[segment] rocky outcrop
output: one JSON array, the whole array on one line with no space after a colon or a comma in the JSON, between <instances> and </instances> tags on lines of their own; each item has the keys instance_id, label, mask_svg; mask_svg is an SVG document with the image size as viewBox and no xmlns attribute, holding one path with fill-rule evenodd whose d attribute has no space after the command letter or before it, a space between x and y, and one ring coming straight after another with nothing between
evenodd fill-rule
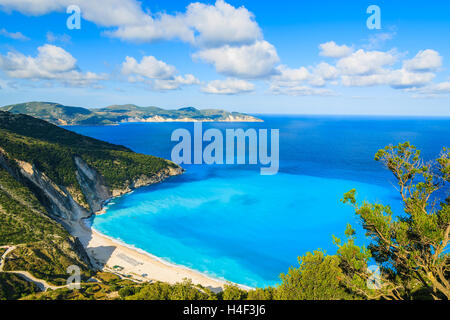
<instances>
[{"instance_id":1,"label":"rocky outcrop","mask_svg":"<svg viewBox=\"0 0 450 320\"><path fill-rule=\"evenodd\" d=\"M110 190L106 185L102 176L95 170L90 167L79 157L75 157L74 159L76 167L77 167L76 176L79 184L87 202L92 212L100 211L105 201L109 199L112 195Z\"/></svg>"},{"instance_id":2,"label":"rocky outcrop","mask_svg":"<svg viewBox=\"0 0 450 320\"><path fill-rule=\"evenodd\" d=\"M184 170L180 167L168 167L151 176L142 175L132 181L127 181L125 187L121 188L110 189L106 184L102 176L79 157L75 157L74 161L77 167L77 179L89 205L93 214L101 210L105 202L111 198L121 196L131 192L136 189L147 186L159 183L172 176L181 175Z\"/></svg>"},{"instance_id":3,"label":"rocky outcrop","mask_svg":"<svg viewBox=\"0 0 450 320\"><path fill-rule=\"evenodd\" d=\"M169 167L160 171L152 176L143 175L133 181L129 182L129 185L124 188L120 189L112 189L112 197L118 197L133 191L134 190L143 187L159 183L165 180L170 177L180 175L184 172L181 167L173 168Z\"/></svg>"},{"instance_id":4,"label":"rocky outcrop","mask_svg":"<svg viewBox=\"0 0 450 320\"><path fill-rule=\"evenodd\" d=\"M8 159L5 153L0 153L0 165L12 175L17 180L21 182L32 190L32 191L45 207L47 207L49 213L53 219L67 226L76 221L89 216L89 212L74 200L73 195L65 188L56 184L43 173L39 171L36 167L29 163L17 160L13 162L12 160Z\"/></svg>"},{"instance_id":5,"label":"rocky outcrop","mask_svg":"<svg viewBox=\"0 0 450 320\"><path fill-rule=\"evenodd\" d=\"M48 212L53 219L61 223L68 229L74 223L78 223L81 219L90 217L94 213L100 211L107 200L113 197L117 197L130 192L138 188L162 182L169 177L182 174L184 170L180 167L168 167L151 176L142 175L136 179L127 182L123 188L118 188L111 190L106 184L102 176L79 157L74 157L74 161L77 169L76 174L77 179L84 197L87 203L86 207L76 200L80 197L63 186L59 186L33 165L24 161L10 160L7 156L6 152L0 149L0 165L8 171L14 178L30 188L43 205L47 208Z\"/></svg>"}]
</instances>

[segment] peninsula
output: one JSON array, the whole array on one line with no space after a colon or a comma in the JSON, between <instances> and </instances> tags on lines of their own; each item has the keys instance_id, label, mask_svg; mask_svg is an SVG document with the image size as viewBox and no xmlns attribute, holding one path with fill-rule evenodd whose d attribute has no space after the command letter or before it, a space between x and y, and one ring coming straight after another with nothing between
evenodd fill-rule
<instances>
[{"instance_id":1,"label":"peninsula","mask_svg":"<svg viewBox=\"0 0 450 320\"><path fill-rule=\"evenodd\" d=\"M66 126L79 125L114 125L122 123L157 122L263 122L260 119L246 114L214 109L201 110L191 107L182 108L175 110L167 110L156 107L141 107L134 105L115 105L98 109L67 106L56 103L46 102L28 102L1 107L0 111L5 111L16 114L24 114L47 121L56 125Z\"/></svg>"}]
</instances>

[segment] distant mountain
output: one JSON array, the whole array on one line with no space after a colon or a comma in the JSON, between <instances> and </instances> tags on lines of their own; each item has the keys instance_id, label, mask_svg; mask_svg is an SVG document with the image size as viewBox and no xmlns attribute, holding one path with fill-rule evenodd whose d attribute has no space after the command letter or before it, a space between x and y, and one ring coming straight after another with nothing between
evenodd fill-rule
<instances>
[{"instance_id":1,"label":"distant mountain","mask_svg":"<svg viewBox=\"0 0 450 320\"><path fill-rule=\"evenodd\" d=\"M193 107L188 107L175 110L167 110L153 106L147 107L141 107L134 105L115 105L99 109L91 109L79 107L65 106L60 104L48 102L30 102L5 106L0 108L1 111L7 111L16 114L26 114L49 122L58 125L110 125L122 123L139 122L192 122L196 121L207 122L261 122L261 120L252 116L240 113L232 112L232 113L222 110L211 109L203 110L199 110Z\"/></svg>"}]
</instances>

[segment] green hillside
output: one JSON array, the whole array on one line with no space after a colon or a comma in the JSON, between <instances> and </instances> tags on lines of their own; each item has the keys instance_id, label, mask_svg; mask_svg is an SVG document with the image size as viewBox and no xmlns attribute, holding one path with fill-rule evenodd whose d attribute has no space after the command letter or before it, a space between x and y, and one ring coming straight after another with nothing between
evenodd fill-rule
<instances>
[{"instance_id":1,"label":"green hillside","mask_svg":"<svg viewBox=\"0 0 450 320\"><path fill-rule=\"evenodd\" d=\"M14 113L19 114L24 114L29 115L33 117L40 118L55 124L61 125L70 124L76 119L76 121L81 121L82 119L86 119L92 116L92 112L88 109L77 107L64 106L56 103L44 102L28 102L30 103L25 103L2 107L0 110Z\"/></svg>"},{"instance_id":2,"label":"green hillside","mask_svg":"<svg viewBox=\"0 0 450 320\"><path fill-rule=\"evenodd\" d=\"M13 159L22 161L32 164L40 171L44 173L54 182L59 185L72 189L75 197L82 205L86 205L82 192L76 177L76 169L73 156L81 157L87 164L95 169L103 176L108 187L113 188L125 188L135 179L143 175L152 176L162 169L177 166L166 160L150 156L135 153L125 147L114 145L74 133L41 120L24 115L16 115L6 112L0 112L0 147Z\"/></svg>"},{"instance_id":3,"label":"green hillside","mask_svg":"<svg viewBox=\"0 0 450 320\"><path fill-rule=\"evenodd\" d=\"M26 271L36 277L54 285L64 285L67 278L67 267L73 265L79 266L85 279L91 275L92 269L89 259L80 242L63 227L71 222L53 214L57 205L55 198L59 198L62 204L70 204L69 195L89 214L93 210L86 199L90 195L83 189L75 159L82 159L89 168L97 172L102 183L111 190L130 188L135 180L146 177L150 179L154 176L180 167L169 161L150 156L135 153L125 147L111 144L77 134L44 121L25 115L0 111L0 248L0 256L6 253L8 247L16 247L8 255L2 267L4 271ZM13 276L0 275L0 294L5 298L18 295L10 290L13 282L24 292L32 292ZM37 184L31 179L41 177ZM68 205L67 210L74 209L73 205ZM49 195L53 189L53 196Z\"/></svg>"},{"instance_id":4,"label":"green hillside","mask_svg":"<svg viewBox=\"0 0 450 320\"><path fill-rule=\"evenodd\" d=\"M65 283L66 273L66 268L71 265L79 265L86 277L90 274L90 262L83 257L83 252L79 251L80 244L59 224L48 217L46 209L40 203L34 194L26 187L17 181L4 169L0 167L0 246L18 246L9 256L4 266L4 271L20 270L29 272L36 277L57 285ZM9 286L5 277L0 280L0 292Z\"/></svg>"}]
</instances>

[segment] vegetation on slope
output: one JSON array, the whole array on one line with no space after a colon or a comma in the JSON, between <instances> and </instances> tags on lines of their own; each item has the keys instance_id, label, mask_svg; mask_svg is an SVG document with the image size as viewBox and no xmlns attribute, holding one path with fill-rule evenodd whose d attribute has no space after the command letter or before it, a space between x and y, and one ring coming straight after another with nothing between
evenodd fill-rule
<instances>
[{"instance_id":1,"label":"vegetation on slope","mask_svg":"<svg viewBox=\"0 0 450 320\"><path fill-rule=\"evenodd\" d=\"M64 106L60 104L47 102L30 102L2 107L0 110L6 111L17 114L24 114L45 120L57 125L107 125L116 124L124 122L135 122L144 121L151 118L158 117L161 119L183 119L187 118L200 121L222 121L227 120L231 117L242 119L252 119L258 122L258 119L252 117L244 114L213 109L201 110L191 107L183 108L176 110L167 110L156 107L140 107L133 105L116 105L99 109L88 109L77 107Z\"/></svg>"},{"instance_id":2,"label":"vegetation on slope","mask_svg":"<svg viewBox=\"0 0 450 320\"><path fill-rule=\"evenodd\" d=\"M25 114L36 118L40 118L55 124L62 125L70 123L75 119L84 119L89 118L93 113L89 110L84 108L76 107L64 106L60 104L47 102L30 102L28 103L23 103L4 107L0 108L0 110L14 113L19 114Z\"/></svg>"},{"instance_id":3,"label":"vegetation on slope","mask_svg":"<svg viewBox=\"0 0 450 320\"><path fill-rule=\"evenodd\" d=\"M16 300L35 293L39 291L35 284L29 282L14 274L4 273L0 273L0 300Z\"/></svg>"},{"instance_id":4,"label":"vegetation on slope","mask_svg":"<svg viewBox=\"0 0 450 320\"><path fill-rule=\"evenodd\" d=\"M90 276L89 264L78 256L76 240L59 224L48 217L45 210L41 205L32 192L11 177L4 169L0 168L0 246L18 246L15 250L8 254L4 267L4 271L27 271L37 278L45 280L56 285L64 284L67 277L66 268L72 265L78 265L81 269L84 276Z\"/></svg>"},{"instance_id":5,"label":"vegetation on slope","mask_svg":"<svg viewBox=\"0 0 450 320\"><path fill-rule=\"evenodd\" d=\"M95 169L103 176L108 187L113 188L126 188L134 180L143 175L151 176L163 169L177 166L173 163L163 159L145 155L137 154L126 148L83 136L53 125L47 122L24 115L16 115L5 112L0 112L0 147L8 154L9 158L27 162L33 165L40 171L44 173L56 184L70 189L74 194L74 199L78 200L80 204L86 206L76 175L76 166L73 158L78 155L89 165Z\"/></svg>"},{"instance_id":6,"label":"vegetation on slope","mask_svg":"<svg viewBox=\"0 0 450 320\"><path fill-rule=\"evenodd\" d=\"M143 175L150 177L165 169L177 166L171 162L155 157L137 154L126 148L79 135L41 120L24 115L16 115L6 112L0 112L0 155L5 168L0 165L0 246L17 246L8 255L3 267L4 271L28 271L35 277L46 281L54 285L64 285L68 277L67 268L72 265L80 266L84 279L91 275L90 264L81 244L66 231L61 225L49 218L49 205L42 200L25 180L6 170L17 170L17 161L27 162L46 176L61 189L68 189L75 200L89 209L76 176L75 157L79 157L103 176L105 184L111 188L125 188Z\"/></svg>"}]
</instances>

